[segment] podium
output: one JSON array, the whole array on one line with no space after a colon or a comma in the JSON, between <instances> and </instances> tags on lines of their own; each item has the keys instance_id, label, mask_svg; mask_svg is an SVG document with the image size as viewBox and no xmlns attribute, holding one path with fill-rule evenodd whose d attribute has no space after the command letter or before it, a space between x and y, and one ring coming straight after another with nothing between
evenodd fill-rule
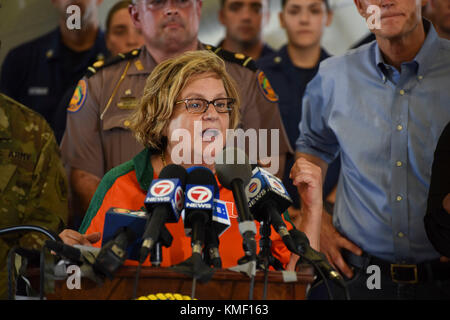
<instances>
[{"instance_id":1,"label":"podium","mask_svg":"<svg viewBox=\"0 0 450 320\"><path fill-rule=\"evenodd\" d=\"M55 285L55 293L45 293L46 298L50 300L128 300L132 299L134 285L137 267L126 266L119 269L112 280L106 279L102 285L98 285L90 279L82 278L80 289L69 289L65 280L56 280ZM199 300L249 300L250 279L247 275L228 270L220 269L215 272L211 280L206 283L196 282L195 298ZM178 293L182 295L191 296L193 279L188 276L174 272L169 268L142 267L140 274L137 292L137 298L151 294L164 293ZM281 271L269 271L267 279L267 300L305 300L306 286L313 282L314 272L311 266L302 266L295 272L288 273ZM264 280L264 272L258 270L255 276L253 295L253 300L261 300L263 296ZM38 272L35 276L39 279Z\"/></svg>"}]
</instances>

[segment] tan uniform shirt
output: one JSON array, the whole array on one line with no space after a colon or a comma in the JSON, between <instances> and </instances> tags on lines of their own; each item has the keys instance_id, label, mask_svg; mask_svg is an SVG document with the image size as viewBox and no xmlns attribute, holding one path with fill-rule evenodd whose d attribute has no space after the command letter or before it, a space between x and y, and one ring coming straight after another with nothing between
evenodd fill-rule
<instances>
[{"instance_id":1,"label":"tan uniform shirt","mask_svg":"<svg viewBox=\"0 0 450 320\"><path fill-rule=\"evenodd\" d=\"M78 85L68 109L67 124L66 131L61 144L63 160L72 167L83 170L100 177L112 168L133 158L143 147L135 139L131 131L126 128L130 124L127 120L132 110L137 105L149 75L155 67L156 63L144 46L141 50L136 50L119 62L94 71L94 76L83 78ZM241 99L241 127L245 130L250 128L259 129L279 129L281 158L285 157L286 153L293 153L281 120L275 94L261 72L256 72L239 64L239 58L229 62L225 57L226 69L237 83ZM279 168L284 168L282 163Z\"/></svg>"}]
</instances>

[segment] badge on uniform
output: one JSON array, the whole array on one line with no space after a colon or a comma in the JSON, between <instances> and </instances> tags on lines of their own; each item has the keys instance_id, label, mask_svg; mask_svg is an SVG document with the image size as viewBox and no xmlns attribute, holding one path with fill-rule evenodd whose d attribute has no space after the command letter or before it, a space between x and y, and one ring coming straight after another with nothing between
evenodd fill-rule
<instances>
[{"instance_id":1,"label":"badge on uniform","mask_svg":"<svg viewBox=\"0 0 450 320\"><path fill-rule=\"evenodd\" d=\"M131 89L129 89L125 91L125 96L124 96L120 98L118 103L117 104L118 109L129 110L135 109L138 103L139 102L137 98L135 98L132 94Z\"/></svg>"},{"instance_id":2,"label":"badge on uniform","mask_svg":"<svg viewBox=\"0 0 450 320\"><path fill-rule=\"evenodd\" d=\"M260 71L257 76L258 83L260 88L262 92L268 101L272 102L278 102L278 97L266 76L263 71Z\"/></svg>"},{"instance_id":3,"label":"badge on uniform","mask_svg":"<svg viewBox=\"0 0 450 320\"><path fill-rule=\"evenodd\" d=\"M71 100L70 99L69 106L67 110L67 111L73 113L78 112L82 107L83 106L86 99L87 93L87 84L85 80L80 80L77 85Z\"/></svg>"}]
</instances>

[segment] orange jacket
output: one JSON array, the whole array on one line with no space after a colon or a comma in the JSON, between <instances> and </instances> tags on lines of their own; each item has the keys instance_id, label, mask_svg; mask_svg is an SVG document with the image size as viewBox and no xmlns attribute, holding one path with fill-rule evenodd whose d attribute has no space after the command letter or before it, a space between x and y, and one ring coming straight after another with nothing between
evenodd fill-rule
<instances>
[{"instance_id":1,"label":"orange jacket","mask_svg":"<svg viewBox=\"0 0 450 320\"><path fill-rule=\"evenodd\" d=\"M150 162L151 150L145 149L132 160L112 169L102 180L92 200L87 213L80 228L80 232L88 234L95 232L103 233L105 214L111 207L115 207L133 210L142 210L145 198L152 179L158 178L154 174ZM244 256L242 244L242 238L238 226L237 213L232 192L221 186L219 182L220 200L227 201L231 225L221 236L219 248L223 268L235 266L238 259ZM182 218L176 223L167 223L166 226L173 237L172 245L168 248L163 247L162 260L161 266L169 266L177 264L189 258L192 254L191 239L185 235ZM290 258L290 253L273 227L271 231L272 253L284 266L288 263ZM255 221L257 232L256 239L258 247L257 252L259 252L259 242L260 238L259 229L260 224ZM127 260L125 265L137 265L137 261ZM102 239L93 246L101 247ZM149 258L143 265L150 265ZM288 222L288 229L293 227Z\"/></svg>"}]
</instances>

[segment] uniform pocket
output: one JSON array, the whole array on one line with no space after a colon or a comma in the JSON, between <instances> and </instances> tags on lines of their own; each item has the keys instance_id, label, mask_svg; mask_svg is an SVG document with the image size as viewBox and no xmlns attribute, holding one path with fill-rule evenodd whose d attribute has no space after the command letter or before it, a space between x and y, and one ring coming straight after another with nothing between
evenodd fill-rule
<instances>
[{"instance_id":1,"label":"uniform pocket","mask_svg":"<svg viewBox=\"0 0 450 320\"><path fill-rule=\"evenodd\" d=\"M0 193L3 193L5 189L6 189L14 174L16 170L17 166L12 164L1 164L0 167Z\"/></svg>"}]
</instances>

